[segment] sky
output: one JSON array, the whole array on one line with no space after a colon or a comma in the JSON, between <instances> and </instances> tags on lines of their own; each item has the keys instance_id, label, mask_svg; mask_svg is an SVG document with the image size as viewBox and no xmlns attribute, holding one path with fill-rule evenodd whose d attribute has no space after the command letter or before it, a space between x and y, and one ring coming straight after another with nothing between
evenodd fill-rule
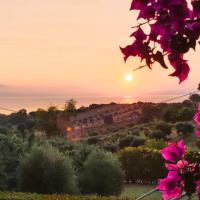
<instances>
[{"instance_id":1,"label":"sky","mask_svg":"<svg viewBox=\"0 0 200 200\"><path fill-rule=\"evenodd\" d=\"M13 96L28 95L67 95L71 97L76 96L115 96L153 94L178 94L180 93L194 91L200 81L199 54L192 51L188 54L187 58L191 67L191 72L189 78L183 83L179 85L178 79L169 77L168 74L172 73L173 69L165 70L158 65L154 65L152 71L148 69L144 69L134 72L132 70L140 65L138 58L131 58L125 65L119 46L123 47L131 42L129 36L133 30L130 27L136 24L136 13L129 11L131 0L5 0L0 0L0 68L1 72L0 87L0 96L13 95ZM134 78L132 82L124 82L124 75L130 72Z\"/></svg>"}]
</instances>

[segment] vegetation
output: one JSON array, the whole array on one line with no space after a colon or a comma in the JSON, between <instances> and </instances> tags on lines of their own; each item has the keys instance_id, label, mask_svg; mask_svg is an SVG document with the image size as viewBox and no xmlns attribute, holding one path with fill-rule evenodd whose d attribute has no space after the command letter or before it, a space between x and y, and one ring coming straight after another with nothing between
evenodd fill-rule
<instances>
[{"instance_id":1,"label":"vegetation","mask_svg":"<svg viewBox=\"0 0 200 200\"><path fill-rule=\"evenodd\" d=\"M140 147L140 148L129 147L124 149L119 152L119 158L121 162L126 175L125 178L127 182L138 183L148 183L152 184L152 183L157 181L157 179L162 178L165 174L166 173L165 169L164 162L159 152L159 151Z\"/></svg>"},{"instance_id":2,"label":"vegetation","mask_svg":"<svg viewBox=\"0 0 200 200\"><path fill-rule=\"evenodd\" d=\"M121 193L123 186L123 182L124 174L121 168L121 165L117 158L112 155L111 153L107 153L100 151L93 151L88 157L84 165L84 169L79 178L79 183L81 190L82 194L95 194L107 196L112 195L118 195Z\"/></svg>"},{"instance_id":3,"label":"vegetation","mask_svg":"<svg viewBox=\"0 0 200 200\"><path fill-rule=\"evenodd\" d=\"M46 146L34 146L29 154L25 156L22 160L20 164L19 185L20 191L29 192L35 192L41 194L66 193L71 194L77 191L74 171L72 167L71 161L57 150L51 146L44 145Z\"/></svg>"},{"instance_id":4,"label":"vegetation","mask_svg":"<svg viewBox=\"0 0 200 200\"><path fill-rule=\"evenodd\" d=\"M142 103L138 102L136 105L142 110L135 122L112 124L108 123L104 125L104 131L98 128L90 129L86 135L77 141L71 141L62 134L57 125L57 120L60 115L68 116L75 115L80 112L86 112L91 109L95 109L101 107L100 105L94 105L87 108L75 109L75 102L71 102L74 107L68 102L73 109L66 107L65 111L58 110L56 107L51 107L47 110L39 110L35 112L28 113L24 110L7 116L0 115L0 149L2 153L0 157L0 190L34 192L45 194L62 193L75 194L73 193L96 195L120 195L124 186L123 177L126 183L142 184L141 188L145 188L144 184L155 184L158 178L164 177L166 173L163 160L160 155L159 150L166 146L168 142L187 137L188 153L188 160L198 160L200 154L190 151L200 149L200 142L194 138L194 124L191 122L196 105L195 100L190 99L181 103L163 104ZM134 197L139 196L144 191L140 189L141 193L134 192L134 187L129 187L124 189ZM38 199L45 196L36 195ZM127 197L123 191L122 196ZM67 197L71 198L80 198L79 197Z\"/></svg>"},{"instance_id":5,"label":"vegetation","mask_svg":"<svg viewBox=\"0 0 200 200\"><path fill-rule=\"evenodd\" d=\"M106 197L88 196L77 196L61 195L57 194L51 195L41 195L33 193L20 193L4 192L0 192L0 199L3 200L38 200L125 200L124 198L110 197Z\"/></svg>"}]
</instances>

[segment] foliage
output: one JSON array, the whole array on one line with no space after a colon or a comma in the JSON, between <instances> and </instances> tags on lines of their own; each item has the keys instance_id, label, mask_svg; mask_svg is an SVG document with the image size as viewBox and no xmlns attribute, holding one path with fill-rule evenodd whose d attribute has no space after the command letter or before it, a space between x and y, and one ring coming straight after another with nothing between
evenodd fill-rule
<instances>
[{"instance_id":1,"label":"foliage","mask_svg":"<svg viewBox=\"0 0 200 200\"><path fill-rule=\"evenodd\" d=\"M97 150L97 151L92 152L88 157L84 165L84 171L80 174L79 179L79 183L81 191L84 194L95 194L108 196L109 195L117 195L121 193L123 186L123 182L124 174L121 168L121 165L118 159L110 153L106 153L102 151Z\"/></svg>"},{"instance_id":2,"label":"foliage","mask_svg":"<svg viewBox=\"0 0 200 200\"><path fill-rule=\"evenodd\" d=\"M77 188L76 187L74 171L71 164L71 161L56 149L49 145L45 145L41 146L34 146L29 154L24 157L21 161L20 167L19 182L20 190L26 192L34 192L42 194L65 193L75 193Z\"/></svg>"},{"instance_id":3,"label":"foliage","mask_svg":"<svg viewBox=\"0 0 200 200\"><path fill-rule=\"evenodd\" d=\"M197 103L200 102L200 95L198 94L192 94L189 98L193 103Z\"/></svg>"},{"instance_id":4,"label":"foliage","mask_svg":"<svg viewBox=\"0 0 200 200\"><path fill-rule=\"evenodd\" d=\"M134 148L136 147L127 147L129 148L125 148L119 152L119 158L122 164L126 177L126 181L129 182L129 181L134 182L142 181L144 183L150 183L155 181L159 178L163 177L165 174L164 162L159 152L159 151L142 147Z\"/></svg>"},{"instance_id":5,"label":"foliage","mask_svg":"<svg viewBox=\"0 0 200 200\"><path fill-rule=\"evenodd\" d=\"M181 106L182 107L178 106L176 108L176 104L173 106L172 106L165 111L164 115L164 119L166 122L170 122L174 123L180 121L191 121L194 115L195 111L195 109L193 107Z\"/></svg>"},{"instance_id":6,"label":"foliage","mask_svg":"<svg viewBox=\"0 0 200 200\"><path fill-rule=\"evenodd\" d=\"M74 169L75 167L76 172L81 173L79 172L83 171L83 167L84 163L87 159L90 154L94 151L98 149L96 146L88 145L87 144L83 142L84 143L78 143L74 145L74 149L71 151L70 155L73 161Z\"/></svg>"},{"instance_id":7,"label":"foliage","mask_svg":"<svg viewBox=\"0 0 200 200\"><path fill-rule=\"evenodd\" d=\"M162 140L152 139L148 139L150 140L147 140L144 146L145 146L145 148L153 149L160 150L166 146L167 144L164 140L160 139Z\"/></svg>"},{"instance_id":8,"label":"foliage","mask_svg":"<svg viewBox=\"0 0 200 200\"><path fill-rule=\"evenodd\" d=\"M52 106L50 107L49 107L47 111L42 109L38 109L35 113L35 119L37 122L37 128L40 130L45 132L47 136L54 136L59 134L59 130L57 124L57 116L59 112L56 107Z\"/></svg>"},{"instance_id":9,"label":"foliage","mask_svg":"<svg viewBox=\"0 0 200 200\"><path fill-rule=\"evenodd\" d=\"M120 139L119 144L119 148L129 147L132 146L133 143L135 139L135 137L133 136L127 135L129 136L126 136Z\"/></svg>"},{"instance_id":10,"label":"foliage","mask_svg":"<svg viewBox=\"0 0 200 200\"><path fill-rule=\"evenodd\" d=\"M0 192L0 199L3 200L125 200L124 198L110 197L106 197L88 196L77 196L61 195L57 194L51 195L41 195L34 193L22 193L4 192ZM126 200L128 200L127 197Z\"/></svg>"},{"instance_id":11,"label":"foliage","mask_svg":"<svg viewBox=\"0 0 200 200\"><path fill-rule=\"evenodd\" d=\"M1 134L0 135L0 182L0 190L15 190L17 186L17 180L16 178L18 173L18 169L20 156L24 155L23 154L24 148L24 144L22 140L14 135L6 134L7 135Z\"/></svg>"},{"instance_id":12,"label":"foliage","mask_svg":"<svg viewBox=\"0 0 200 200\"><path fill-rule=\"evenodd\" d=\"M160 130L160 131L164 133L162 134L168 135L172 132L171 131L172 128L170 124L165 122L158 122L155 127L156 130Z\"/></svg>"},{"instance_id":13,"label":"foliage","mask_svg":"<svg viewBox=\"0 0 200 200\"><path fill-rule=\"evenodd\" d=\"M20 109L22 110L17 111L19 112L13 113L9 116L8 122L12 124L16 124L23 123L28 119L27 111L24 109Z\"/></svg>"},{"instance_id":14,"label":"foliage","mask_svg":"<svg viewBox=\"0 0 200 200\"><path fill-rule=\"evenodd\" d=\"M186 59L184 59L184 55L191 49L195 49L198 40L200 35L200 24L199 20L200 10L200 5L199 0L192 0L190 5L186 0L177 1L175 0L170 1L154 0L146 0L142 1L138 0L132 0L131 10L138 10L138 16L137 20L139 24L133 28L137 29L130 36L134 38L133 44L120 49L124 55L125 62L130 56L136 56L140 57L142 61L145 60L145 65L138 67L141 68L147 66L150 68L152 68L153 63L158 62L163 68L168 69L166 62L165 64L166 56L169 63L175 70L170 76L174 76L178 77L180 82L184 81L188 76L190 69ZM143 30L142 26L147 26L149 31L147 33Z\"/></svg>"},{"instance_id":15,"label":"foliage","mask_svg":"<svg viewBox=\"0 0 200 200\"><path fill-rule=\"evenodd\" d=\"M149 137L155 139L159 140L160 139L164 139L165 140L167 135L165 134L166 133L161 131L161 130L156 130L152 131L149 135Z\"/></svg>"},{"instance_id":16,"label":"foliage","mask_svg":"<svg viewBox=\"0 0 200 200\"><path fill-rule=\"evenodd\" d=\"M187 122L178 122L180 123L176 123L175 127L178 134L183 134L184 135L189 134L194 132L194 127L191 123Z\"/></svg>"},{"instance_id":17,"label":"foliage","mask_svg":"<svg viewBox=\"0 0 200 200\"><path fill-rule=\"evenodd\" d=\"M64 111L68 113L75 113L76 111L76 101L74 99L70 99L68 100L67 100L64 107Z\"/></svg>"}]
</instances>

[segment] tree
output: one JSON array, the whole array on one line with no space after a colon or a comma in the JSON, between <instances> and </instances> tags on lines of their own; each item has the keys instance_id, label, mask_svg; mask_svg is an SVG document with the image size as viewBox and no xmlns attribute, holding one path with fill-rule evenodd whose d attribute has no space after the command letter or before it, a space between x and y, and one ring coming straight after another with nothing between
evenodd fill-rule
<instances>
[{"instance_id":1,"label":"tree","mask_svg":"<svg viewBox=\"0 0 200 200\"><path fill-rule=\"evenodd\" d=\"M170 124L165 122L158 122L155 127L156 130L160 130L162 132L166 135L167 135L171 134L171 130L172 128Z\"/></svg>"},{"instance_id":2,"label":"tree","mask_svg":"<svg viewBox=\"0 0 200 200\"><path fill-rule=\"evenodd\" d=\"M95 194L107 196L112 195L118 195L121 193L123 186L123 182L124 174L119 161L116 157L111 154L113 153L106 153L102 151L98 150L91 153L88 157L84 165L84 171L80 174L79 179L79 185L82 193L85 194Z\"/></svg>"},{"instance_id":3,"label":"tree","mask_svg":"<svg viewBox=\"0 0 200 200\"><path fill-rule=\"evenodd\" d=\"M75 175L70 159L62 154L56 149L51 146L47 145L41 146L34 146L30 153L23 158L20 164L20 168L19 181L20 190L24 192L32 192L43 194L63 193L67 193L71 194L77 191L75 180Z\"/></svg>"},{"instance_id":4,"label":"tree","mask_svg":"<svg viewBox=\"0 0 200 200\"><path fill-rule=\"evenodd\" d=\"M178 134L183 134L184 135L189 134L194 132L194 127L191 123L185 122L180 122L176 124L175 127L177 131Z\"/></svg>"},{"instance_id":5,"label":"tree","mask_svg":"<svg viewBox=\"0 0 200 200\"><path fill-rule=\"evenodd\" d=\"M164 139L165 140L166 139L168 134L167 134L164 132L160 130L155 130L151 132L149 136L151 138L160 140L158 139Z\"/></svg>"},{"instance_id":6,"label":"tree","mask_svg":"<svg viewBox=\"0 0 200 200\"><path fill-rule=\"evenodd\" d=\"M64 107L64 111L70 113L75 113L76 111L76 103L77 103L74 99L71 99L67 100Z\"/></svg>"},{"instance_id":7,"label":"tree","mask_svg":"<svg viewBox=\"0 0 200 200\"><path fill-rule=\"evenodd\" d=\"M200 95L198 94L192 94L189 98L193 103L197 103L200 102Z\"/></svg>"},{"instance_id":8,"label":"tree","mask_svg":"<svg viewBox=\"0 0 200 200\"><path fill-rule=\"evenodd\" d=\"M47 111L42 109L38 109L35 114L36 122L37 126L40 130L45 132L47 136L54 136L59 134L60 132L58 128L57 122L57 118L59 111L56 107L52 106L50 107L49 107Z\"/></svg>"},{"instance_id":9,"label":"tree","mask_svg":"<svg viewBox=\"0 0 200 200\"><path fill-rule=\"evenodd\" d=\"M20 161L20 157L23 155L24 149L24 145L23 140L13 135L9 134L3 135L5 134L0 134L0 181L0 190L16 190L17 188L17 183L18 169Z\"/></svg>"},{"instance_id":10,"label":"tree","mask_svg":"<svg viewBox=\"0 0 200 200\"><path fill-rule=\"evenodd\" d=\"M177 116L178 121L190 121L192 120L195 113L195 110L193 108L189 107L184 107L182 108L178 111Z\"/></svg>"}]
</instances>

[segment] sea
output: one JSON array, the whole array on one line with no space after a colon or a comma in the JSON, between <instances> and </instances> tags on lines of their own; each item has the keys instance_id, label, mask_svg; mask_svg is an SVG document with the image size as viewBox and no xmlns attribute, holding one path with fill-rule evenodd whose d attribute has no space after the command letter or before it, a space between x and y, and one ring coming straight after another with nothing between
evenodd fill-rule
<instances>
[{"instance_id":1,"label":"sea","mask_svg":"<svg viewBox=\"0 0 200 200\"><path fill-rule=\"evenodd\" d=\"M55 106L59 109L63 109L66 101L72 98L78 103L76 104L77 108L81 107L82 106L86 107L92 104L108 104L112 102L123 104L129 104L134 103L139 101L146 102L151 102L158 103L163 101L170 100L169 102L176 102L185 100L185 99L189 97L178 98L180 99L173 99L178 97L178 95L146 95L138 97L134 96L114 97L69 97L71 98L64 96L8 96L10 97L4 96L6 97L2 96L0 98L0 113L3 114L10 114L10 113L19 111L21 109L26 109L28 113L29 112L37 110L39 108L46 109L50 106Z\"/></svg>"}]
</instances>

